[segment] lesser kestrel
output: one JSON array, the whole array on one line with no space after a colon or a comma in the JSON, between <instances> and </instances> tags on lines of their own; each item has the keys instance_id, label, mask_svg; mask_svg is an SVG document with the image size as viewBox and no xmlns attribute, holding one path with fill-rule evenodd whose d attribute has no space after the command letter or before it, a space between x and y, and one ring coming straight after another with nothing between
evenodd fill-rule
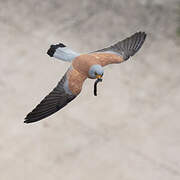
<instances>
[{"instance_id":1,"label":"lesser kestrel","mask_svg":"<svg viewBox=\"0 0 180 180\"><path fill-rule=\"evenodd\" d=\"M87 78L94 79L101 79L104 73L103 67L109 64L116 63L120 63L129 59L130 56L132 56L140 49L144 42L146 37L146 32L137 32L131 36L109 47L99 50L86 54L80 54L73 51L61 43L55 45L51 45L47 53L49 56L57 58L62 60L72 62L69 68L63 77L54 89L50 93L50 94L45 97L25 118L25 123L30 123L38 121L47 117L51 115L59 110L65 106L71 101L78 95L80 94L84 82Z\"/></svg>"}]
</instances>

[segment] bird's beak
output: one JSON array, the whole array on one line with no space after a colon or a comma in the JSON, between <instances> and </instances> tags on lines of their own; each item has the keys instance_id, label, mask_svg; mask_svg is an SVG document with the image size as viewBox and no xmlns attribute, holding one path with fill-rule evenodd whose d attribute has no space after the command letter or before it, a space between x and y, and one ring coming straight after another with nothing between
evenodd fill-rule
<instances>
[{"instance_id":1,"label":"bird's beak","mask_svg":"<svg viewBox=\"0 0 180 180\"><path fill-rule=\"evenodd\" d=\"M96 75L96 79L101 79L102 75Z\"/></svg>"}]
</instances>

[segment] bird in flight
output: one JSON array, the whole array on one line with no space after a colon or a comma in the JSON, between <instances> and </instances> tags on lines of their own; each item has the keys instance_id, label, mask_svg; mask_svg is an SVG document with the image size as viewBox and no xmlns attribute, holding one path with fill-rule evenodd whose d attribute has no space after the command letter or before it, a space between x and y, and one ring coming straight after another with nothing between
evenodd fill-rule
<instances>
[{"instance_id":1,"label":"bird in flight","mask_svg":"<svg viewBox=\"0 0 180 180\"><path fill-rule=\"evenodd\" d=\"M140 49L144 42L146 38L146 32L137 32L131 36L121 41L120 41L113 45L103 49L99 50L86 54L80 54L72 50L61 43L55 45L51 45L47 53L51 57L53 57L61 60L70 62L71 64L69 68L65 74L54 89L25 117L25 123L30 123L38 121L47 117L58 111L65 106L76 97L80 94L84 81L88 78L93 79L97 79L97 81L101 81L104 73L103 67L109 64L125 62L124 61L128 60L132 56Z\"/></svg>"}]
</instances>

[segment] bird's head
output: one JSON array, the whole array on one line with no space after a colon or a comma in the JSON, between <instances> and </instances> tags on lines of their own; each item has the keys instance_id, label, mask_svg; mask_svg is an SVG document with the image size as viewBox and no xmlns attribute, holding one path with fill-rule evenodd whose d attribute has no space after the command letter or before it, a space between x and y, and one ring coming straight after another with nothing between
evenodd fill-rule
<instances>
[{"instance_id":1,"label":"bird's head","mask_svg":"<svg viewBox=\"0 0 180 180\"><path fill-rule=\"evenodd\" d=\"M104 71L101 65L97 64L93 65L92 65L89 70L88 75L89 73L89 78L94 79L101 79L104 73Z\"/></svg>"}]
</instances>

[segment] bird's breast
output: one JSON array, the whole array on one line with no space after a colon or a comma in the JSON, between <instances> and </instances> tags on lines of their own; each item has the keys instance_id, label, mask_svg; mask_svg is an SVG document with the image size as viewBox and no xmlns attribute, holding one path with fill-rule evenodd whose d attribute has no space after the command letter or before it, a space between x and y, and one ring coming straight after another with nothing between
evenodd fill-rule
<instances>
[{"instance_id":1,"label":"bird's breast","mask_svg":"<svg viewBox=\"0 0 180 180\"><path fill-rule=\"evenodd\" d=\"M73 68L77 70L79 72L87 76L88 76L88 72L91 66L95 64L98 64L98 62L96 58L88 54L83 54L85 55L81 55L73 60L72 64Z\"/></svg>"},{"instance_id":2,"label":"bird's breast","mask_svg":"<svg viewBox=\"0 0 180 180\"><path fill-rule=\"evenodd\" d=\"M80 73L76 70L73 68L71 69L70 69L67 75L68 82L68 86L69 90L73 93L71 94L77 95L81 92L82 86L84 82L87 77L88 76L83 75L85 74Z\"/></svg>"}]
</instances>

